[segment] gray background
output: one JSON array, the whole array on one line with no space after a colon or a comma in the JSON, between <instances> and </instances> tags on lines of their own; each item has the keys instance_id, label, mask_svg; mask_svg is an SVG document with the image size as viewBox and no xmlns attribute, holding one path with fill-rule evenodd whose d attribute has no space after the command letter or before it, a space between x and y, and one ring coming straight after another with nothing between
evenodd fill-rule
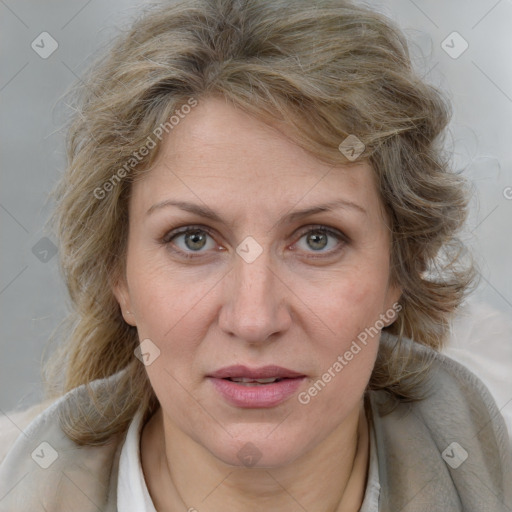
<instances>
[{"instance_id":1,"label":"gray background","mask_svg":"<svg viewBox=\"0 0 512 512\"><path fill-rule=\"evenodd\" d=\"M65 164L62 125L67 108L58 100L78 77L92 57L134 16L142 2L123 0L104 2L97 0L0 0L0 30L1 46L0 103L2 123L0 129L1 178L0 207L1 262L0 269L0 412L29 405L41 399L40 360L49 336L65 315L68 302L51 241L42 239L46 234L42 228L52 207L47 198ZM427 80L447 91L454 105L454 116L450 130L449 147L453 151L455 167L464 170L474 183L475 195L465 239L475 251L482 275L481 284L472 300L484 303L512 318L512 272L509 267L512 250L512 187L512 131L512 2L508 0L450 1L390 0L369 2L397 21L411 41L415 64ZM440 44L455 30L469 43L468 49L455 60L446 53ZM46 59L41 58L30 45L43 32L48 32L58 43L58 49ZM447 42L458 50L459 41Z\"/></svg>"}]
</instances>

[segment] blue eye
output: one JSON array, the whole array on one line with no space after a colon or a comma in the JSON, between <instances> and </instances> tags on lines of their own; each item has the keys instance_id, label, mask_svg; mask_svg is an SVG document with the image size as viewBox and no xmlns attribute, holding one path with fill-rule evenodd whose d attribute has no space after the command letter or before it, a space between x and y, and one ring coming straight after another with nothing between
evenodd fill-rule
<instances>
[{"instance_id":1,"label":"blue eye","mask_svg":"<svg viewBox=\"0 0 512 512\"><path fill-rule=\"evenodd\" d=\"M163 244L170 247L173 252L177 253L186 258L191 258L200 257L202 253L212 249L219 248L219 246L214 240L211 232L208 228L200 226L187 226L170 232L161 240ZM347 239L341 232L335 231L324 226L315 226L302 232L298 241L293 246L297 246L301 240L305 240L304 252L318 253L319 257L330 255L339 251L343 246ZM313 253L312 257L317 257Z\"/></svg>"}]
</instances>

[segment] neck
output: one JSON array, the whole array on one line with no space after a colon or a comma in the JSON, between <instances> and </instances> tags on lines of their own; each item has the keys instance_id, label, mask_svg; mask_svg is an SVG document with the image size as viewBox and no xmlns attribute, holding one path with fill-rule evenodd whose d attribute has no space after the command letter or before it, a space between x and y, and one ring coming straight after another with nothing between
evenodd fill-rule
<instances>
[{"instance_id":1,"label":"neck","mask_svg":"<svg viewBox=\"0 0 512 512\"><path fill-rule=\"evenodd\" d=\"M285 512L309 510L318 510L324 512L357 512L361 505L365 491L368 466L369 441L367 421L362 404L351 414L342 425L318 445L289 464L271 468L250 468L228 465L218 459L167 421L160 408L144 427L141 438L142 465L148 489L158 512L169 510L197 510L201 512L214 512L225 508L226 503L230 503L230 510L258 511L264 509Z\"/></svg>"}]
</instances>

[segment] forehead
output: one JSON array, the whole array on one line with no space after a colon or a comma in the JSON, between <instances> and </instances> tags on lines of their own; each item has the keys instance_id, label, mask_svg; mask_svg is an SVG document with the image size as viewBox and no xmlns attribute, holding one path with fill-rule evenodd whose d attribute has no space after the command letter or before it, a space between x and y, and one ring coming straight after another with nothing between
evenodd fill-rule
<instances>
[{"instance_id":1,"label":"forehead","mask_svg":"<svg viewBox=\"0 0 512 512\"><path fill-rule=\"evenodd\" d=\"M159 155L152 168L141 180L135 183L134 197L146 203L164 200L169 193L184 195L192 199L218 203L222 196L241 201L254 201L256 196L268 203L278 202L292 205L297 203L326 202L340 196L369 205L379 201L371 167L365 162L334 166L320 160L296 144L287 134L285 125L278 124L271 126L231 105L221 98L214 97L203 100L180 121L163 141Z\"/></svg>"}]
</instances>

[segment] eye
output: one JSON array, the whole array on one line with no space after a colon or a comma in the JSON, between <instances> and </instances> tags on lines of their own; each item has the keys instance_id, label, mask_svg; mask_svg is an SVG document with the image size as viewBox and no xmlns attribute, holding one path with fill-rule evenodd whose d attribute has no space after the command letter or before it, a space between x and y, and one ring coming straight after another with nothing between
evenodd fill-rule
<instances>
[{"instance_id":1,"label":"eye","mask_svg":"<svg viewBox=\"0 0 512 512\"><path fill-rule=\"evenodd\" d=\"M170 231L164 237L161 242L175 253L186 258L192 258L201 256L201 254L216 248L223 250L214 240L210 229L202 226L187 226ZM335 253L342 249L347 241L347 237L341 232L320 225L318 226L310 227L300 233L299 241L295 243L293 247L299 246L300 250L307 252L320 253L317 257L321 257ZM304 240L304 244L299 243Z\"/></svg>"},{"instance_id":2,"label":"eye","mask_svg":"<svg viewBox=\"0 0 512 512\"><path fill-rule=\"evenodd\" d=\"M324 226L316 226L314 227L302 232L299 241L295 245L301 245L299 242L303 239L305 243L300 248L307 252L313 252L325 254L335 253L342 249L347 240L345 236L340 232L328 228Z\"/></svg>"},{"instance_id":3,"label":"eye","mask_svg":"<svg viewBox=\"0 0 512 512\"><path fill-rule=\"evenodd\" d=\"M173 252L181 253L185 257L191 258L196 256L192 253L206 252L208 249L212 249L219 247L213 240L210 233L210 230L204 227L194 226L189 226L171 231L162 239L162 243L169 246ZM173 244L177 249L172 248ZM206 248L204 252L201 250Z\"/></svg>"}]
</instances>

